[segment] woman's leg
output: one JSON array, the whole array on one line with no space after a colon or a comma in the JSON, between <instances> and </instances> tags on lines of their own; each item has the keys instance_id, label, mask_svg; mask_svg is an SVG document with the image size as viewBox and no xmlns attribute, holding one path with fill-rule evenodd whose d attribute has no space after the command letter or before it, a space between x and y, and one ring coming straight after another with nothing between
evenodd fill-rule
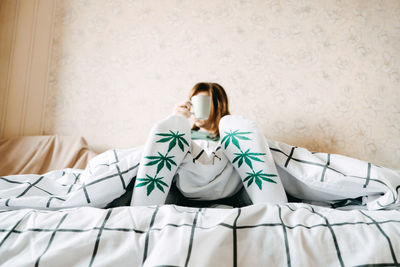
<instances>
[{"instance_id":1,"label":"woman's leg","mask_svg":"<svg viewBox=\"0 0 400 267\"><path fill-rule=\"evenodd\" d=\"M264 136L255 123L240 116L229 115L223 117L220 122L219 127L221 139L221 145L225 154L238 172L241 177L248 194L254 204L263 202L278 203L283 203L287 202L287 198L273 160L271 153L265 140Z\"/></svg>"},{"instance_id":2,"label":"woman's leg","mask_svg":"<svg viewBox=\"0 0 400 267\"><path fill-rule=\"evenodd\" d=\"M189 145L191 142L190 131L191 127L189 121L182 116L176 115L171 115L162 121L158 122L152 129L143 151L142 157L138 171L132 198L131 205L163 205L170 189L173 177L178 167L181 163L189 149Z\"/></svg>"}]
</instances>

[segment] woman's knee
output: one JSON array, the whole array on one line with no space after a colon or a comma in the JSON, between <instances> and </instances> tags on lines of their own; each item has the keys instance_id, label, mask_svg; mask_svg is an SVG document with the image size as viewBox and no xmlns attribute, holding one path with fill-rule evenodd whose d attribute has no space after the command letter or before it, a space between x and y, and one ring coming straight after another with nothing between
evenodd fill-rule
<instances>
[{"instance_id":1,"label":"woman's knee","mask_svg":"<svg viewBox=\"0 0 400 267\"><path fill-rule=\"evenodd\" d=\"M151 131L153 133L159 132L163 132L171 130L173 131L180 130L181 133L188 131L190 131L191 126L189 122L189 120L182 116L178 115L171 115L166 118L158 122L152 126Z\"/></svg>"},{"instance_id":2,"label":"woman's knee","mask_svg":"<svg viewBox=\"0 0 400 267\"><path fill-rule=\"evenodd\" d=\"M240 115L227 115L223 117L222 117L219 123L219 129L232 129L236 127L237 128L253 128L257 126L255 122L244 117Z\"/></svg>"}]
</instances>

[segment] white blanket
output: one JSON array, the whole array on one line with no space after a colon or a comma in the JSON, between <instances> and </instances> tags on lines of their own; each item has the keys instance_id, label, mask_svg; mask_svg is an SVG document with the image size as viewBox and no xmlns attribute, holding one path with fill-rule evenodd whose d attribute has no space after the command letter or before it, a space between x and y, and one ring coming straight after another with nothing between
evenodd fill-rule
<instances>
[{"instance_id":1,"label":"white blanket","mask_svg":"<svg viewBox=\"0 0 400 267\"><path fill-rule=\"evenodd\" d=\"M369 163L338 155L312 152L270 140L269 147L286 191L291 195L300 199L334 207L354 203L351 199L363 197L364 204L347 211L329 208L303 203L273 204L257 204L242 208L222 209L209 208L201 209L170 205L100 209L124 193L128 184L134 181L141 158L142 148L108 151L91 160L85 170L69 169L50 172L42 175L15 175L0 178L0 266L223 266L400 266L400 217L399 200L400 176L399 171L380 167Z\"/></svg>"},{"instance_id":2,"label":"white blanket","mask_svg":"<svg viewBox=\"0 0 400 267\"><path fill-rule=\"evenodd\" d=\"M399 196L400 180L400 171L382 167L366 162L335 154L313 153L303 148L299 148L274 141L268 141L269 147L286 191L291 195L300 199L320 202L328 205L337 201L362 197L365 205L369 210L398 208L400 204ZM132 149L122 150L111 150L103 153L91 160L85 170L69 169L54 171L41 175L14 175L0 178L0 208L7 209L23 208L56 209L83 206L103 207L114 199L122 195L130 181L135 178L141 157L142 147Z\"/></svg>"},{"instance_id":3,"label":"white blanket","mask_svg":"<svg viewBox=\"0 0 400 267\"><path fill-rule=\"evenodd\" d=\"M387 211L343 211L317 207L311 205L290 203L281 205L265 204L254 205L239 209L205 209L185 208L171 205L143 207L127 207L111 209L101 209L86 207L53 211L44 211L27 209L0 212L0 266L195 266L219 267L230 266L399 266L400 258L400 212L395 210Z\"/></svg>"}]
</instances>

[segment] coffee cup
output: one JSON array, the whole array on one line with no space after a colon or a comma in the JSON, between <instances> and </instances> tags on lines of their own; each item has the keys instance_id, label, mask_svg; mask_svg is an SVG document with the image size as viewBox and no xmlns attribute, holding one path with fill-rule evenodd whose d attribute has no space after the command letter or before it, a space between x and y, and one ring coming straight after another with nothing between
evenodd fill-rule
<instances>
[{"instance_id":1,"label":"coffee cup","mask_svg":"<svg viewBox=\"0 0 400 267\"><path fill-rule=\"evenodd\" d=\"M211 97L208 95L196 95L191 98L191 99L190 103L192 107L191 108L191 114L193 114L196 119L204 120L208 119L210 112L211 101Z\"/></svg>"}]
</instances>

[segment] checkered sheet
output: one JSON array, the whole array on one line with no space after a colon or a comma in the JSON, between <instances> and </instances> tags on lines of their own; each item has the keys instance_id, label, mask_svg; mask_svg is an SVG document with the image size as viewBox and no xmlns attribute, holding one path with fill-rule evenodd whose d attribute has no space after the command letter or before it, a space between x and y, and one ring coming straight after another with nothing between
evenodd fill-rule
<instances>
[{"instance_id":1,"label":"checkered sheet","mask_svg":"<svg viewBox=\"0 0 400 267\"><path fill-rule=\"evenodd\" d=\"M298 203L280 204L258 204L239 209L187 208L172 205L139 207L123 207L111 209L103 209L84 207L52 211L25 209L0 211L0 266L205 266L392 266L400 266L400 214L399 210L379 211L358 210L344 211Z\"/></svg>"},{"instance_id":2,"label":"checkered sheet","mask_svg":"<svg viewBox=\"0 0 400 267\"><path fill-rule=\"evenodd\" d=\"M126 189L131 180L135 178L141 157L141 148L119 150L109 150L93 158L88 164L85 170L71 169L56 170L40 175L16 175L0 177L0 208L14 209L19 208L56 209L83 206L104 207L108 203L122 195Z\"/></svg>"},{"instance_id":3,"label":"checkered sheet","mask_svg":"<svg viewBox=\"0 0 400 267\"><path fill-rule=\"evenodd\" d=\"M386 168L352 158L336 154L318 153L311 152L304 148L300 148L274 141L268 141L269 148L272 152L274 161L286 192L297 198L310 203L337 206L337 202L348 200L351 204L353 199L362 198L362 204L370 210L383 209L397 209L400 205L399 191L400 187L400 171ZM112 150L103 153L91 160L85 170L67 169L54 171L41 175L17 175L0 177L0 208L5 209L25 208L46 209L57 209L83 206L104 207L109 203L123 194L127 186L136 176L143 148L139 147L134 149Z\"/></svg>"}]
</instances>

